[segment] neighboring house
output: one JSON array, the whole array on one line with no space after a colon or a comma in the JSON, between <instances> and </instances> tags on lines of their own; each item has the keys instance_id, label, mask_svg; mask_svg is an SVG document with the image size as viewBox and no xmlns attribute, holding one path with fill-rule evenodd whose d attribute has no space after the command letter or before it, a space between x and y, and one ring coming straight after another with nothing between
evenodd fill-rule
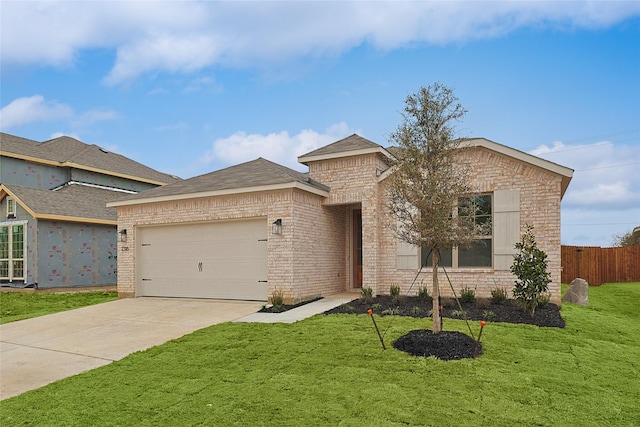
<instances>
[{"instance_id":1,"label":"neighboring house","mask_svg":"<svg viewBox=\"0 0 640 427\"><path fill-rule=\"evenodd\" d=\"M314 297L368 287L376 293L387 294L391 284L399 285L407 294L427 252L398 241L391 225L395 222L386 209L385 190L393 157L387 149L356 134L297 158L308 167L308 173L300 173L262 158L124 198L107 205L118 208L118 230L126 233L127 241L119 243L118 291L121 297L154 296L267 300L275 289L282 291L287 302L303 301ZM480 296L489 296L492 288L499 286L511 289L514 278L508 269L513 261L514 247L527 223L534 225L540 248L546 251L552 280L550 287L552 301L560 303L560 202L572 177L572 170L485 139L464 140L469 149L460 152L472 163L473 188L484 202L484 215L492 217L493 232L471 250L455 250L448 254L447 272L455 288L470 287ZM416 293L421 284L431 285L431 269L424 269L410 293ZM441 287L444 294L452 294L444 279Z\"/></svg>"},{"instance_id":2,"label":"neighboring house","mask_svg":"<svg viewBox=\"0 0 640 427\"><path fill-rule=\"evenodd\" d=\"M178 181L176 177L161 173L125 157L65 136L42 142L38 142L0 132L0 281L3 286L48 288L57 287L115 285L117 281L117 242L116 209L105 206L107 202L148 189Z\"/></svg>"}]
</instances>

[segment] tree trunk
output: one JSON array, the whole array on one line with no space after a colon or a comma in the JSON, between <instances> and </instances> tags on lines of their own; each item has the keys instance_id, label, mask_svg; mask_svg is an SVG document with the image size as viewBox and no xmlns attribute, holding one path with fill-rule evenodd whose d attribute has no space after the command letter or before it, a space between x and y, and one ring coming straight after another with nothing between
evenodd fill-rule
<instances>
[{"instance_id":1,"label":"tree trunk","mask_svg":"<svg viewBox=\"0 0 640 427\"><path fill-rule=\"evenodd\" d=\"M432 317L433 323L432 330L434 334L441 332L442 328L441 327L440 302L440 298L438 278L438 273L439 253L437 250L433 250L432 253L433 271L432 269L433 283L433 290L432 294L433 302Z\"/></svg>"}]
</instances>

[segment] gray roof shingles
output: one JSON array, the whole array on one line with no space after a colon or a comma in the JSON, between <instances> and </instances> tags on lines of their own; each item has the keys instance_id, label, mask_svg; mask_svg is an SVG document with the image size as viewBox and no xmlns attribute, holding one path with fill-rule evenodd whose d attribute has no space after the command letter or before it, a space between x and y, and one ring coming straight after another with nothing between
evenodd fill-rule
<instances>
[{"instance_id":1,"label":"gray roof shingles","mask_svg":"<svg viewBox=\"0 0 640 427\"><path fill-rule=\"evenodd\" d=\"M179 178L155 170L126 157L103 149L96 145L89 145L68 136L64 136L40 143L35 141L0 132L0 151L25 156L61 163L72 163L80 166L118 174L146 180L150 180L166 184L179 181Z\"/></svg>"},{"instance_id":2,"label":"gray roof shingles","mask_svg":"<svg viewBox=\"0 0 640 427\"><path fill-rule=\"evenodd\" d=\"M106 207L107 203L122 197L124 193L105 189L76 184L67 185L55 191L38 189L5 184L6 188L10 191L25 205L37 215L53 215L79 219L84 218L113 221L117 219L115 208Z\"/></svg>"},{"instance_id":3,"label":"gray roof shingles","mask_svg":"<svg viewBox=\"0 0 640 427\"><path fill-rule=\"evenodd\" d=\"M188 194L216 191L240 189L249 187L299 182L328 192L329 188L308 178L308 174L299 172L281 165L274 163L263 158L258 159L188 179L168 185L147 190L135 195L127 196L122 200L132 200Z\"/></svg>"},{"instance_id":4,"label":"gray roof shingles","mask_svg":"<svg viewBox=\"0 0 640 427\"><path fill-rule=\"evenodd\" d=\"M348 137L300 156L300 158L325 155L335 154L363 149L382 148L382 146L371 141L356 134L353 134Z\"/></svg>"}]
</instances>

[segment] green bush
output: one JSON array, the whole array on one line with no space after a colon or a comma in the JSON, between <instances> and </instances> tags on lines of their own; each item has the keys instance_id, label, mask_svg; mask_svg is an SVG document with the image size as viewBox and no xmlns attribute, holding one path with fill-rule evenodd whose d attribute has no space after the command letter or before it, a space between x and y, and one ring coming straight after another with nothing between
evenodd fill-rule
<instances>
[{"instance_id":1,"label":"green bush","mask_svg":"<svg viewBox=\"0 0 640 427\"><path fill-rule=\"evenodd\" d=\"M400 308L398 307L392 307L394 308L389 308L384 310L382 313L382 315L399 315L400 313Z\"/></svg>"},{"instance_id":2,"label":"green bush","mask_svg":"<svg viewBox=\"0 0 640 427\"><path fill-rule=\"evenodd\" d=\"M495 317L495 313L494 312L489 310L485 310L484 312L483 310L483 318L487 320L490 320L494 318Z\"/></svg>"},{"instance_id":3,"label":"green bush","mask_svg":"<svg viewBox=\"0 0 640 427\"><path fill-rule=\"evenodd\" d=\"M475 290L466 287L461 290L460 297L463 303L471 303L475 301Z\"/></svg>"},{"instance_id":4,"label":"green bush","mask_svg":"<svg viewBox=\"0 0 640 427\"><path fill-rule=\"evenodd\" d=\"M417 297L419 301L427 302L430 296L428 288L429 287L423 286L418 289Z\"/></svg>"},{"instance_id":5,"label":"green bush","mask_svg":"<svg viewBox=\"0 0 640 427\"><path fill-rule=\"evenodd\" d=\"M507 293L506 289L502 288L495 288L491 290L491 300L493 304L500 305L504 304L507 298Z\"/></svg>"},{"instance_id":6,"label":"green bush","mask_svg":"<svg viewBox=\"0 0 640 427\"><path fill-rule=\"evenodd\" d=\"M400 287L397 285L391 285L389 291L390 291L390 295L393 299L397 299L399 297L400 293Z\"/></svg>"},{"instance_id":7,"label":"green bush","mask_svg":"<svg viewBox=\"0 0 640 427\"><path fill-rule=\"evenodd\" d=\"M535 310L540 304L540 297L548 291L548 285L551 281L550 275L547 270L547 254L542 250L537 247L532 225L527 225L525 233L523 233L520 240L515 246L518 252L514 257L514 261L510 271L517 277L513 291L513 295L523 308L530 312L532 318L535 314Z\"/></svg>"},{"instance_id":8,"label":"green bush","mask_svg":"<svg viewBox=\"0 0 640 427\"><path fill-rule=\"evenodd\" d=\"M361 296L365 301L370 302L373 298L373 289L370 287L363 287L361 290Z\"/></svg>"},{"instance_id":9,"label":"green bush","mask_svg":"<svg viewBox=\"0 0 640 427\"><path fill-rule=\"evenodd\" d=\"M277 312L277 311L281 311L284 307L284 295L282 290L278 289L274 289L274 291L273 291L270 299L273 306L273 310Z\"/></svg>"},{"instance_id":10,"label":"green bush","mask_svg":"<svg viewBox=\"0 0 640 427\"><path fill-rule=\"evenodd\" d=\"M464 310L453 310L451 313L452 316L455 317L462 317L466 316L467 312Z\"/></svg>"},{"instance_id":11,"label":"green bush","mask_svg":"<svg viewBox=\"0 0 640 427\"><path fill-rule=\"evenodd\" d=\"M549 304L551 296L548 292L546 292L538 296L538 307L543 307Z\"/></svg>"}]
</instances>

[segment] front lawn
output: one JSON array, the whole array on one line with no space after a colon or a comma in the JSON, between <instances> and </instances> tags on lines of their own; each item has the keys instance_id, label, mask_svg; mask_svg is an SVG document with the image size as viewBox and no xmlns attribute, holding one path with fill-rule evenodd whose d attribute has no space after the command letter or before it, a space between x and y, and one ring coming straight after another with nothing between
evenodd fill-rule
<instances>
[{"instance_id":1,"label":"front lawn","mask_svg":"<svg viewBox=\"0 0 640 427\"><path fill-rule=\"evenodd\" d=\"M0 292L0 323L6 323L82 307L115 300L118 296L117 292L92 291L94 292L60 293L33 293L11 292Z\"/></svg>"},{"instance_id":2,"label":"front lawn","mask_svg":"<svg viewBox=\"0 0 640 427\"><path fill-rule=\"evenodd\" d=\"M476 359L445 361L410 356L389 346L383 351L368 315L321 315L293 324L260 324L228 323L210 327L111 364L1 402L0 425L7 426L37 425L42 426L124 426L193 425L286 426L336 425L353 426L432 425L445 426L538 426L542 425L619 426L640 426L640 317L637 312L640 300L640 284L612 284L590 289L590 307L563 304L564 329L488 322L483 334L484 354ZM396 316L376 317L387 344L414 328L430 328L430 320ZM466 332L464 321L445 319L444 329Z\"/></svg>"}]
</instances>

